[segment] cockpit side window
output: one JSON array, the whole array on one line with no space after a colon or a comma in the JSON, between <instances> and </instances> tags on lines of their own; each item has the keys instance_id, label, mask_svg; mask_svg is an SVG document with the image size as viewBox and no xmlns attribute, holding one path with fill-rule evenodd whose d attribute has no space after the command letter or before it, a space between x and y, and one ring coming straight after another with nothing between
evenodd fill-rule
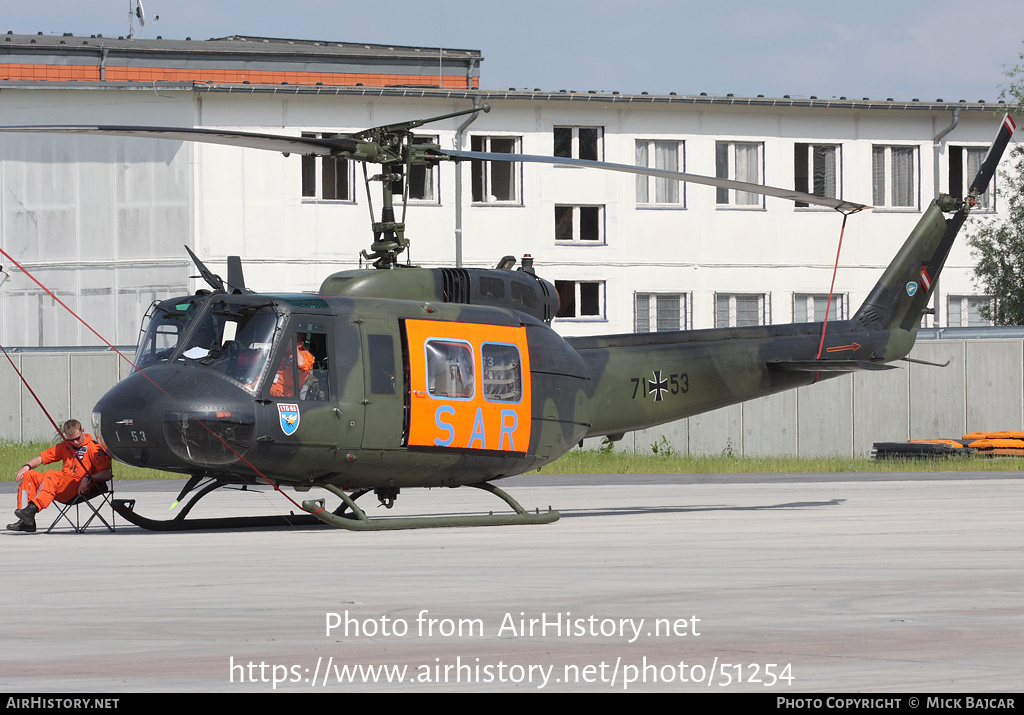
<instances>
[{"instance_id":1,"label":"cockpit side window","mask_svg":"<svg viewBox=\"0 0 1024 715\"><path fill-rule=\"evenodd\" d=\"M328 335L324 323L303 320L292 323L271 377L269 391L271 398L282 399L295 399L307 401L328 401L330 396Z\"/></svg>"}]
</instances>

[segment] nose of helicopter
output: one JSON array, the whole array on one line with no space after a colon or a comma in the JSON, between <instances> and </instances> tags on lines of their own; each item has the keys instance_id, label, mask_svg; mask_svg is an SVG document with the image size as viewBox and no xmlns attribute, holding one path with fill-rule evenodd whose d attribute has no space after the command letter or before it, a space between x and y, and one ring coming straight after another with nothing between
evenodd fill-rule
<instances>
[{"instance_id":1,"label":"nose of helicopter","mask_svg":"<svg viewBox=\"0 0 1024 715\"><path fill-rule=\"evenodd\" d=\"M117 460L136 466L166 470L191 472L196 467L213 468L224 467L236 463L251 445L254 433L255 411L252 396L233 382L200 366L179 363L171 365L155 365L146 369L144 374L136 372L113 387L95 406L93 416L94 428L105 447Z\"/></svg>"}]
</instances>

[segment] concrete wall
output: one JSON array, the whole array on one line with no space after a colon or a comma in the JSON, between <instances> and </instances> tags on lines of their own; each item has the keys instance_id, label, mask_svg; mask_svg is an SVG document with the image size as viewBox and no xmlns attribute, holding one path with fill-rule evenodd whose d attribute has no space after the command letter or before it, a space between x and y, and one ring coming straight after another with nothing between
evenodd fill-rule
<instances>
[{"instance_id":1,"label":"concrete wall","mask_svg":"<svg viewBox=\"0 0 1024 715\"><path fill-rule=\"evenodd\" d=\"M970 431L1024 429L1024 338L920 340L910 357L949 365L944 368L904 362L898 370L861 372L626 435L616 448L650 453L652 444L663 444L663 437L675 453L718 454L729 451L748 456L791 455L869 455L873 442L948 437L957 438ZM72 416L79 419L90 429L92 407L105 391L128 372L127 364L110 351L83 352L31 351L11 354L11 358L58 423ZM7 397L0 402L0 439L16 441L50 440L54 430L9 363L0 357L0 391ZM588 440L586 447L596 448L601 440Z\"/></svg>"},{"instance_id":2,"label":"concrete wall","mask_svg":"<svg viewBox=\"0 0 1024 715\"><path fill-rule=\"evenodd\" d=\"M91 433L91 415L93 406L111 386L127 374L130 369L115 353L108 351L70 352L61 351L10 353L9 358L58 425L68 418L78 418ZM0 439L19 442L55 439L55 431L34 397L7 360L0 356L0 390L5 397L0 403ZM126 354L133 354L135 350L129 349Z\"/></svg>"}]
</instances>

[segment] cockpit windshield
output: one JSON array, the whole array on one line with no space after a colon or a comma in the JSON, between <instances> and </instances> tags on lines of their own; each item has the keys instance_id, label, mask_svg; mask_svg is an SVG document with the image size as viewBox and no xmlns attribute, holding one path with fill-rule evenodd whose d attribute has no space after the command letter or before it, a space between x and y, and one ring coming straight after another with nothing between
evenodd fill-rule
<instances>
[{"instance_id":1,"label":"cockpit windshield","mask_svg":"<svg viewBox=\"0 0 1024 715\"><path fill-rule=\"evenodd\" d=\"M225 299L216 302L191 334L176 359L194 360L234 379L253 392L269 356L277 324L277 314L270 305L246 305L234 303Z\"/></svg>"},{"instance_id":2,"label":"cockpit windshield","mask_svg":"<svg viewBox=\"0 0 1024 715\"><path fill-rule=\"evenodd\" d=\"M151 363L169 360L195 362L226 375L235 380L251 392L255 391L270 353L278 320L277 313L270 304L247 304L225 297L213 301L208 310L197 320L199 299L195 305L171 302L160 305L147 331L137 357L137 365L141 368Z\"/></svg>"}]
</instances>

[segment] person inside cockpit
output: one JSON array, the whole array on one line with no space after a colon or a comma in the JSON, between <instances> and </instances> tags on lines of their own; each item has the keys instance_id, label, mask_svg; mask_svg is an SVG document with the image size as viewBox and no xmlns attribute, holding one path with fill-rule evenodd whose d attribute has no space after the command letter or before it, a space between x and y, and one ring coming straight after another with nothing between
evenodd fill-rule
<instances>
[{"instance_id":1,"label":"person inside cockpit","mask_svg":"<svg viewBox=\"0 0 1024 715\"><path fill-rule=\"evenodd\" d=\"M314 357L305 347L305 335L299 332L296 336L296 349L284 355L278 368L270 388L270 395L276 397L295 397L298 389L302 388L309 376L314 364ZM296 386L293 368L294 363L298 369L298 382Z\"/></svg>"}]
</instances>

